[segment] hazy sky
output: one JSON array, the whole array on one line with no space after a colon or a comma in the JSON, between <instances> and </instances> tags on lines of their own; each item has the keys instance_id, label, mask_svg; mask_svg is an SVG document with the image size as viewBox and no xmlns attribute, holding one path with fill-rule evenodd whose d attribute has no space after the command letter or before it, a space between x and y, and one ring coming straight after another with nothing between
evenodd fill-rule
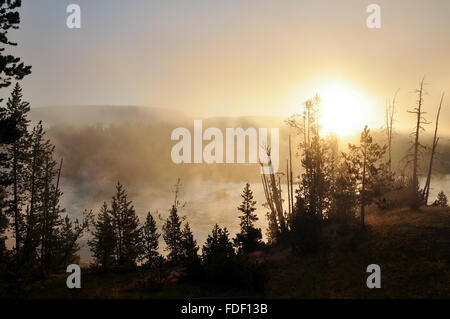
<instances>
[{"instance_id":1,"label":"hazy sky","mask_svg":"<svg viewBox=\"0 0 450 319\"><path fill-rule=\"evenodd\" d=\"M416 99L411 92L417 85L422 76L426 75L430 95L426 97L426 109L430 111L429 120L433 118L441 90L447 90L450 100L450 0L402 0L389 1L333 0L325 1L207 0L188 1L162 0L158 1L138 0L121 1L117 0L25 0L21 11L22 19L20 30L12 33L12 38L20 44L15 50L25 61L33 66L33 73L23 82L26 97L35 106L58 105L145 105L175 108L196 115L257 115L264 114L287 115L298 105L323 87L327 81L337 81L356 88L383 110L386 97L392 97L397 88L401 89L398 97L400 118L409 118L405 111ZM82 28L76 30L66 28L66 8L72 2L81 6ZM381 29L369 29L366 25L366 8L371 2L381 6ZM442 114L442 119L450 126L450 102ZM371 116L370 120L381 123L381 117Z\"/></svg>"}]
</instances>

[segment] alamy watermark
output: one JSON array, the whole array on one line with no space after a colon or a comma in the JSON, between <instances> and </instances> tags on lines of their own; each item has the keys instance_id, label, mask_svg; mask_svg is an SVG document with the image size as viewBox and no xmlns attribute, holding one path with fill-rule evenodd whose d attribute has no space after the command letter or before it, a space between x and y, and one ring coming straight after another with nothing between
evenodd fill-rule
<instances>
[{"instance_id":1,"label":"alamy watermark","mask_svg":"<svg viewBox=\"0 0 450 319\"><path fill-rule=\"evenodd\" d=\"M371 273L368 277L366 281L366 284L369 289L377 288L381 288L381 267L377 264L370 264L369 266L368 264L366 271L367 273Z\"/></svg>"},{"instance_id":2,"label":"alamy watermark","mask_svg":"<svg viewBox=\"0 0 450 319\"><path fill-rule=\"evenodd\" d=\"M172 141L179 141L172 147L171 154L171 158L174 163L205 163L209 164L216 163L243 163L252 164L261 163L261 173L268 173L267 168L274 173L278 172L279 164L279 128L270 128L270 146L268 142L268 128L248 128L245 130L242 128L226 128L225 135L220 128L207 128L203 133L203 125L202 120L194 120L194 127L193 138L189 129L185 128L177 128L172 131L171 138ZM210 141L204 147L203 141Z\"/></svg>"},{"instance_id":3,"label":"alamy watermark","mask_svg":"<svg viewBox=\"0 0 450 319\"><path fill-rule=\"evenodd\" d=\"M66 284L69 289L77 288L81 288L81 269L79 265L75 264L71 264L67 266L66 271L66 272L71 274L66 278Z\"/></svg>"},{"instance_id":4,"label":"alamy watermark","mask_svg":"<svg viewBox=\"0 0 450 319\"><path fill-rule=\"evenodd\" d=\"M66 24L69 29L77 29L81 28L81 9L79 5L77 4L69 4L66 9L66 13L70 13L69 14L66 20Z\"/></svg>"},{"instance_id":5,"label":"alamy watermark","mask_svg":"<svg viewBox=\"0 0 450 319\"><path fill-rule=\"evenodd\" d=\"M69 4L66 9L66 13L69 13L66 20L66 24L69 29L77 29L81 28L81 7L77 4ZM369 4L366 9L366 11L369 15L366 20L366 26L371 29L377 29L381 28L381 7L377 4Z\"/></svg>"},{"instance_id":6,"label":"alamy watermark","mask_svg":"<svg viewBox=\"0 0 450 319\"><path fill-rule=\"evenodd\" d=\"M371 4L367 6L366 12L371 14L367 17L366 22L366 24L368 28L372 29L376 28L377 29L381 28L381 9L379 5L377 4Z\"/></svg>"}]
</instances>

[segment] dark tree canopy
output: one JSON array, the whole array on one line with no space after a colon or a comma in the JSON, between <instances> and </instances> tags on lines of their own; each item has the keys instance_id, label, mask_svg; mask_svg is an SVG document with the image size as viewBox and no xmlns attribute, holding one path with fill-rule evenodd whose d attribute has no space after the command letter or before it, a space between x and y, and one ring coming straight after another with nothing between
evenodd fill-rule
<instances>
[{"instance_id":1,"label":"dark tree canopy","mask_svg":"<svg viewBox=\"0 0 450 319\"><path fill-rule=\"evenodd\" d=\"M18 44L8 39L9 31L19 28L20 20L20 15L18 10L21 6L21 0L0 0L0 41L3 45L0 49L0 88L7 87L11 84L13 79L18 81L23 79L27 75L31 73L31 66L27 66L22 62L20 58L10 54L5 54L5 46L15 46Z\"/></svg>"},{"instance_id":2,"label":"dark tree canopy","mask_svg":"<svg viewBox=\"0 0 450 319\"><path fill-rule=\"evenodd\" d=\"M19 58L11 54L6 54L5 49L9 46L16 46L17 44L9 40L8 35L10 30L19 28L20 20L19 9L21 5L21 0L0 0L0 88L7 87L11 84L13 79L17 80L21 80L27 75L31 73L31 66L26 66ZM4 153L0 151L0 168L2 172L0 176L0 254L5 248L5 238L4 234L5 230L8 226L8 219L4 212L5 200L5 189L10 185L11 180L5 177L3 170L7 164L5 162L8 156ZM5 143L12 144L17 138L16 119L8 115L5 108L0 107L0 147ZM21 99L21 92L16 90L16 98L19 94ZM0 98L0 102L4 101Z\"/></svg>"},{"instance_id":3,"label":"dark tree canopy","mask_svg":"<svg viewBox=\"0 0 450 319\"><path fill-rule=\"evenodd\" d=\"M182 221L179 216L177 206L174 204L171 209L169 216L163 226L163 237L165 241L167 246L168 252L169 250L168 259L173 262L179 261L182 251L182 241L183 237L181 229L181 225Z\"/></svg>"},{"instance_id":4,"label":"dark tree canopy","mask_svg":"<svg viewBox=\"0 0 450 319\"><path fill-rule=\"evenodd\" d=\"M253 194L250 188L250 184L246 182L243 192L240 196L244 199L238 209L242 213L239 217L241 222L240 221L241 231L236 236L234 240L235 246L240 250L246 252L250 252L258 249L261 245L262 234L260 229L255 228L254 224L258 219L257 215L254 213L256 210L256 201L253 200Z\"/></svg>"},{"instance_id":5,"label":"dark tree canopy","mask_svg":"<svg viewBox=\"0 0 450 319\"><path fill-rule=\"evenodd\" d=\"M206 265L218 265L235 256L235 254L232 243L229 237L229 231L225 228L222 229L217 223L213 228L211 233L208 237L206 242L202 250L202 256L203 260Z\"/></svg>"},{"instance_id":6,"label":"dark tree canopy","mask_svg":"<svg viewBox=\"0 0 450 319\"><path fill-rule=\"evenodd\" d=\"M93 254L96 263L104 269L112 268L115 263L115 254L116 240L110 212L106 203L104 202L98 215L97 220L94 224L93 239L88 241L88 244Z\"/></svg>"},{"instance_id":7,"label":"dark tree canopy","mask_svg":"<svg viewBox=\"0 0 450 319\"><path fill-rule=\"evenodd\" d=\"M125 190L122 184L119 181L116 186L116 195L112 198L111 209L111 217L116 239L116 253L118 266L134 266L141 253L141 230L139 227L139 221L134 208L128 198Z\"/></svg>"},{"instance_id":8,"label":"dark tree canopy","mask_svg":"<svg viewBox=\"0 0 450 319\"><path fill-rule=\"evenodd\" d=\"M161 236L157 231L156 221L155 220L150 212L148 212L145 223L142 228L143 252L143 256L142 256L147 264L152 264L159 255L158 249L159 245L159 237Z\"/></svg>"},{"instance_id":9,"label":"dark tree canopy","mask_svg":"<svg viewBox=\"0 0 450 319\"><path fill-rule=\"evenodd\" d=\"M433 204L432 205L432 206L443 207L448 207L448 199L444 192L442 191L440 191L437 196L437 198Z\"/></svg>"},{"instance_id":10,"label":"dark tree canopy","mask_svg":"<svg viewBox=\"0 0 450 319\"><path fill-rule=\"evenodd\" d=\"M191 230L190 226L187 221L182 231L182 241L181 245L182 251L182 262L187 266L195 266L199 261L198 252L199 248Z\"/></svg>"}]
</instances>

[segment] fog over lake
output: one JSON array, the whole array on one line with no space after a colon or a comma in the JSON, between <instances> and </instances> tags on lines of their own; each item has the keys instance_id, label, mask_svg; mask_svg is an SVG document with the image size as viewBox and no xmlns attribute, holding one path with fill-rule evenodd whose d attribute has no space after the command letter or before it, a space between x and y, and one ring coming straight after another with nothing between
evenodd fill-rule
<instances>
[{"instance_id":1,"label":"fog over lake","mask_svg":"<svg viewBox=\"0 0 450 319\"><path fill-rule=\"evenodd\" d=\"M104 200L110 206L111 199L115 192L115 184L119 179L124 186L142 225L149 210L156 220L159 233L174 201L174 186L179 176L182 184L180 199L186 204L179 211L180 216L186 216L199 246L202 247L214 224L227 228L232 238L240 230L237 206L242 202L241 194L246 182L250 183L257 206L258 219L256 226L262 229L264 241L267 225L264 191L260 181L258 164L175 164L170 160L171 148L175 142L171 141L170 134L175 127L186 127L192 129L192 118L155 108L131 107L94 107L34 108L31 117L34 123L42 118L48 127L48 136L56 146L56 159L64 158L60 188L63 192L61 203L71 219L82 217L83 211L92 209L96 216ZM288 134L293 136L293 146L297 144L295 132L289 129L282 118L268 118L239 117L235 118L210 118L204 120L204 127L216 127L224 129L228 127L278 127L280 131L280 172L283 172L288 150ZM429 204L434 201L441 190L450 196L450 146L449 139L445 138L439 146L440 160L435 162L433 171L443 173L432 177ZM405 134L398 134L393 152L393 162L398 170L404 165L401 160L409 149L409 137ZM91 237L90 231L80 239L81 262L88 262L92 259L87 242ZM298 150L293 147L293 164L294 176L300 175L300 159L296 154ZM347 143L359 143L359 133L341 142L340 150L345 152ZM385 143L384 131L373 130L376 142ZM428 155L421 163L421 173L428 169ZM14 239L9 231L7 245L12 248ZM165 243L161 235L159 251L164 252ZM284 184L282 197L287 199L287 190ZM425 136L424 144L430 145L430 137ZM423 174L420 180L420 185L426 184Z\"/></svg>"},{"instance_id":2,"label":"fog over lake","mask_svg":"<svg viewBox=\"0 0 450 319\"><path fill-rule=\"evenodd\" d=\"M179 211L180 216L185 216L190 225L198 244L201 248L215 223L228 229L232 238L240 229L239 212L237 208L242 200L241 196L245 183L201 182L189 182L181 181L182 185L180 199L184 206ZM65 207L71 218L81 217L84 209L92 209L97 214L104 200L109 206L116 187L112 184L107 186L90 182L77 181L64 179L61 186L64 191L61 205ZM150 184L141 185L124 185L128 195L142 224L145 220L146 215L149 210L156 220L159 232L161 232L163 221L158 218L158 213L164 221L168 215L174 199L174 185L168 185L164 188L154 186ZM259 218L255 226L262 228L264 240L267 225L266 218L267 209L262 206L265 201L264 192L261 183L253 183L251 187L254 197L257 202L257 214ZM87 241L92 236L88 234L80 240L81 247L80 254L82 262L88 262L91 258ZM160 251L166 246L161 235L160 242ZM286 188L284 188L283 197L287 197Z\"/></svg>"},{"instance_id":3,"label":"fog over lake","mask_svg":"<svg viewBox=\"0 0 450 319\"><path fill-rule=\"evenodd\" d=\"M181 200L185 205L179 210L180 216L185 216L190 225L198 244L201 248L213 226L217 223L222 227L227 227L232 238L240 230L237 206L241 203L241 193L246 183L231 183L207 181L190 182L182 181ZM96 216L104 200L110 207L110 202L115 190L114 183L91 182L68 179L62 179L61 187L64 192L61 203L71 219L81 218L83 211L92 209ZM142 224L148 211L150 211L156 220L159 232L160 232L164 221L167 217L174 199L174 184L164 187L154 186L150 183L138 185L125 185L129 199L132 203ZM268 210L261 205L266 201L261 183L250 183L254 198L257 202L257 209L256 213L260 219L255 224L263 230L263 239L266 240L266 234L267 223L266 214ZM448 195L450 194L450 175L437 175L432 178L429 201L429 205L435 200L438 192L442 190ZM80 241L80 249L79 254L83 263L90 262L92 258L87 242L92 236L88 232ZM164 253L165 242L160 236L160 251ZM8 235L8 246L12 247L13 241L12 234ZM283 198L287 199L287 190L283 184ZM421 185L424 185L424 178L421 178ZM163 220L159 219L159 214Z\"/></svg>"},{"instance_id":4,"label":"fog over lake","mask_svg":"<svg viewBox=\"0 0 450 319\"><path fill-rule=\"evenodd\" d=\"M198 244L201 248L213 226L217 223L222 227L227 227L232 238L239 230L239 212L237 208L241 202L241 194L245 183L203 182L191 182L181 181L182 185L181 194L181 201L186 204L179 212L181 216L185 216L190 225ZM92 209L96 215L105 200L109 205L115 190L113 184L105 185L99 183L78 181L64 179L61 186L64 191L62 203L71 217L80 217L84 209ZM150 183L145 185L125 185L128 195L128 199L132 201L140 221L144 222L146 213L150 211L155 218L160 232L163 222L157 217L160 213L162 220L167 217L174 198L173 185L168 185L164 188L152 186ZM251 187L257 204L257 214L259 219L256 225L262 229L264 241L267 224L266 214L268 210L261 205L265 202L264 192L261 183L252 183ZM450 194L450 175L434 176L431 184L429 204L434 201L439 191L443 190L446 194ZM80 242L81 249L79 253L81 257L81 262L87 262L91 260L91 255L86 241L92 236L88 233ZM162 253L165 246L164 241L161 236L160 241L160 249ZM283 187L283 197L287 199L287 189ZM421 185L425 182L421 179Z\"/></svg>"}]
</instances>

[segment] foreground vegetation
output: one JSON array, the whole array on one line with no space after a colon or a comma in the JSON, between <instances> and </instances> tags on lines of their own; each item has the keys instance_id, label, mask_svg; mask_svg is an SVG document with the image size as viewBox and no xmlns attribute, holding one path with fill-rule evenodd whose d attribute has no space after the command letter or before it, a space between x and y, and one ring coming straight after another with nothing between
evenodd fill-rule
<instances>
[{"instance_id":1,"label":"foreground vegetation","mask_svg":"<svg viewBox=\"0 0 450 319\"><path fill-rule=\"evenodd\" d=\"M70 289L65 286L66 274L58 274L24 288L21 297L28 298L187 298L245 296L254 296L272 298L448 298L450 294L450 250L450 209L434 208L423 208L414 212L406 208L389 211L371 213L367 215L368 232L350 236L338 235L327 247L323 247L319 252L300 257L293 254L289 247L278 245L265 248L256 258L260 261L266 258L267 270L267 282L263 289L256 291L250 291L237 287L221 288L203 281L182 278L174 282L167 281L159 285L152 284L145 269L140 267L133 271L124 273L115 272L101 273L87 269L82 270L82 289ZM366 285L366 266L372 263L380 264L382 275L382 289L368 289Z\"/></svg>"}]
</instances>

